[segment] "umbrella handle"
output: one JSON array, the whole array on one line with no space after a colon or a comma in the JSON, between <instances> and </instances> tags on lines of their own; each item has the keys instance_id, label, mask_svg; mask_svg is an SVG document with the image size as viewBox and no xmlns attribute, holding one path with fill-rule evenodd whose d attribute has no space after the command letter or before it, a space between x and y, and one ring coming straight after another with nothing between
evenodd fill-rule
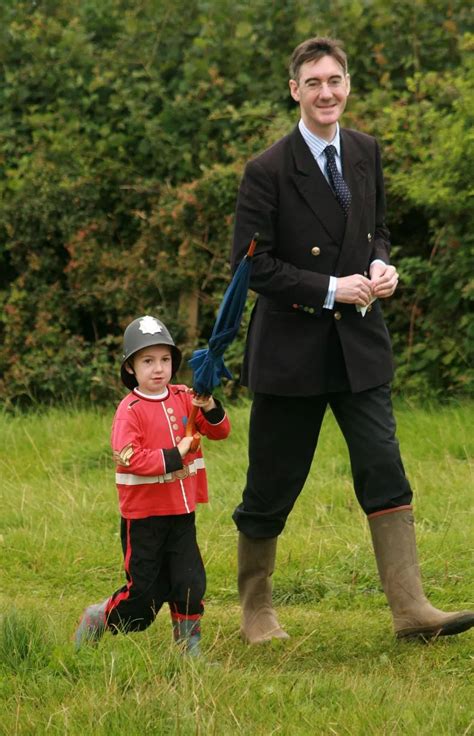
<instances>
[{"instance_id":1,"label":"umbrella handle","mask_svg":"<svg viewBox=\"0 0 474 736\"><path fill-rule=\"evenodd\" d=\"M194 435L196 431L195 422L198 410L199 407L193 405L186 425L185 436L189 437Z\"/></svg>"},{"instance_id":2,"label":"umbrella handle","mask_svg":"<svg viewBox=\"0 0 474 736\"><path fill-rule=\"evenodd\" d=\"M200 447L201 434L197 431L193 436L193 440L190 447L190 452L194 453L198 451Z\"/></svg>"},{"instance_id":3,"label":"umbrella handle","mask_svg":"<svg viewBox=\"0 0 474 736\"><path fill-rule=\"evenodd\" d=\"M185 435L187 437L194 437L190 447L190 452L195 452L199 449L200 441L201 434L196 431L195 421L199 407L193 406L190 413L186 426Z\"/></svg>"}]
</instances>

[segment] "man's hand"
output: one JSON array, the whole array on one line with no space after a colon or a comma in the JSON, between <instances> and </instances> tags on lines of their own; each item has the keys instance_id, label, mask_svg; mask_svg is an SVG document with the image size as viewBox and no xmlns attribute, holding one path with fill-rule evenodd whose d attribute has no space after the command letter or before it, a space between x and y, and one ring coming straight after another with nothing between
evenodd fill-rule
<instances>
[{"instance_id":1,"label":"man's hand","mask_svg":"<svg viewBox=\"0 0 474 736\"><path fill-rule=\"evenodd\" d=\"M367 306L372 299L372 282L367 278L359 274L355 274L350 276L337 278L337 286L335 294L335 301L343 303L356 304L363 306Z\"/></svg>"},{"instance_id":2,"label":"man's hand","mask_svg":"<svg viewBox=\"0 0 474 736\"><path fill-rule=\"evenodd\" d=\"M380 298L387 298L393 295L397 287L399 276L394 266L376 262L370 266L371 285L373 297Z\"/></svg>"}]
</instances>

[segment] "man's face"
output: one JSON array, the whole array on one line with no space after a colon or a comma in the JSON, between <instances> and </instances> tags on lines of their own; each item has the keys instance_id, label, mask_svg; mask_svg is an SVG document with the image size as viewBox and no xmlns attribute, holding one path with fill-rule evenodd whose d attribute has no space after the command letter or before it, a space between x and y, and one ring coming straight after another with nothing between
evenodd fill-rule
<instances>
[{"instance_id":1,"label":"man's face","mask_svg":"<svg viewBox=\"0 0 474 736\"><path fill-rule=\"evenodd\" d=\"M332 140L336 131L336 124L345 108L350 89L350 78L333 56L325 55L317 61L306 62L300 67L299 79L289 81L291 95L300 105L301 116L306 127L312 132L328 141Z\"/></svg>"}]
</instances>

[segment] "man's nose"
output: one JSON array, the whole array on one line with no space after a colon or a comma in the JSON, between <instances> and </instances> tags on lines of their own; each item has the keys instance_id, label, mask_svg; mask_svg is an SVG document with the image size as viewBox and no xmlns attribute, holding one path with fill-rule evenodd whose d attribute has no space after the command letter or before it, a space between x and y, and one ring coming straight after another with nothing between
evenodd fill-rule
<instances>
[{"instance_id":1,"label":"man's nose","mask_svg":"<svg viewBox=\"0 0 474 736\"><path fill-rule=\"evenodd\" d=\"M329 83L325 82L322 82L321 85L319 96L325 98L330 97L332 96L332 92L330 88Z\"/></svg>"}]
</instances>

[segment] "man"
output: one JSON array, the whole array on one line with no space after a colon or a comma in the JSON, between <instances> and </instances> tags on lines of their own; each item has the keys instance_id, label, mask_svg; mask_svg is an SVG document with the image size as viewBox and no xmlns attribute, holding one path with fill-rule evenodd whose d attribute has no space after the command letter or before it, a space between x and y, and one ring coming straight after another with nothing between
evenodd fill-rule
<instances>
[{"instance_id":1,"label":"man","mask_svg":"<svg viewBox=\"0 0 474 736\"><path fill-rule=\"evenodd\" d=\"M385 197L379 149L375 138L338 126L351 88L346 56L338 41L314 37L297 46L290 61L290 93L300 107L301 119L292 132L247 164L238 195L232 259L234 266L241 260L255 231L260 233L252 267L251 288L259 294L250 322L243 368L243 383L254 393L249 430L249 467L242 502L232 515L239 531L238 584L242 610L242 637L251 644L289 636L280 626L272 606L271 577L274 569L277 539L308 476L325 410L330 406L348 445L356 495L370 526L379 573L392 613L397 637L431 637L458 633L474 626L474 612L447 614L432 607L423 594L417 558L411 501L412 493L399 453L390 395L393 367L391 346L380 303L394 293L399 276L389 262L389 233L385 224Z\"/></svg>"}]
</instances>

